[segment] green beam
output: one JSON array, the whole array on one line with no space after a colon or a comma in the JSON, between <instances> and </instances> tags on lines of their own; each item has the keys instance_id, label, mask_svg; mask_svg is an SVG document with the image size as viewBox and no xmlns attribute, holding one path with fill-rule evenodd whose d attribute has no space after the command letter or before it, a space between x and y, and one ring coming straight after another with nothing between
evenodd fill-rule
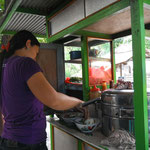
<instances>
[{"instance_id":1,"label":"green beam","mask_svg":"<svg viewBox=\"0 0 150 150\"><path fill-rule=\"evenodd\" d=\"M133 53L133 57L134 77L134 106L135 124L135 128L136 146L136 150L148 150L149 145L148 144L148 138L149 140L148 131L148 112L147 101L146 82L146 78L145 59L145 35L144 18L143 1L141 0L131 0L131 14L132 34L132 39Z\"/></svg>"},{"instance_id":2,"label":"green beam","mask_svg":"<svg viewBox=\"0 0 150 150\"><path fill-rule=\"evenodd\" d=\"M79 35L93 37L98 38L107 39L111 40L112 38L112 36L107 34L102 33L92 32L84 30L80 30L76 32L73 34Z\"/></svg>"},{"instance_id":3,"label":"green beam","mask_svg":"<svg viewBox=\"0 0 150 150\"><path fill-rule=\"evenodd\" d=\"M13 5L11 9L6 18L2 24L0 28L0 34L1 34L7 24L16 10L22 1L23 0L16 0Z\"/></svg>"},{"instance_id":4,"label":"green beam","mask_svg":"<svg viewBox=\"0 0 150 150\"><path fill-rule=\"evenodd\" d=\"M84 101L88 101L89 99L89 78L88 63L88 43L87 38L86 36L82 36L81 39L81 47L82 61L82 72L83 86L83 99Z\"/></svg>"},{"instance_id":5,"label":"green beam","mask_svg":"<svg viewBox=\"0 0 150 150\"><path fill-rule=\"evenodd\" d=\"M18 7L16 10L16 12L25 13L29 14L33 14L37 15L46 16L48 14L44 13L42 12L44 11L39 11L39 10L28 8L24 8Z\"/></svg>"},{"instance_id":6,"label":"green beam","mask_svg":"<svg viewBox=\"0 0 150 150\"><path fill-rule=\"evenodd\" d=\"M48 43L48 38L49 36L48 33L49 35L48 30L48 21L46 16L46 38Z\"/></svg>"},{"instance_id":7,"label":"green beam","mask_svg":"<svg viewBox=\"0 0 150 150\"><path fill-rule=\"evenodd\" d=\"M144 0L144 3L148 4L149 6L150 4L150 0Z\"/></svg>"},{"instance_id":8,"label":"green beam","mask_svg":"<svg viewBox=\"0 0 150 150\"><path fill-rule=\"evenodd\" d=\"M1 35L2 34L7 35L13 35L17 33L16 31L2 31ZM42 35L33 33L36 37L45 38L46 38L46 35Z\"/></svg>"},{"instance_id":9,"label":"green beam","mask_svg":"<svg viewBox=\"0 0 150 150\"><path fill-rule=\"evenodd\" d=\"M115 3L108 7L107 7L104 9L94 14L79 22L73 25L58 33L52 36L48 39L48 42L52 42L60 38L66 36L64 35L70 34L77 31L90 25L94 23L99 20L111 15L120 10L129 6L129 0L122 0L120 1Z\"/></svg>"}]
</instances>

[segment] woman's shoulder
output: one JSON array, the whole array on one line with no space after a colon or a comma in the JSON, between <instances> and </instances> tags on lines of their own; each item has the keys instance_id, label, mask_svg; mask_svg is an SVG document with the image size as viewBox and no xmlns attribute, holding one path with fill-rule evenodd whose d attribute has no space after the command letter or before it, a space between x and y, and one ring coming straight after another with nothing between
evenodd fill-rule
<instances>
[{"instance_id":1,"label":"woman's shoulder","mask_svg":"<svg viewBox=\"0 0 150 150\"><path fill-rule=\"evenodd\" d=\"M27 62L32 63L30 62L35 63L36 63L33 59L29 57L15 56L11 58L7 61L11 63L13 62L18 64L23 63L29 63Z\"/></svg>"}]
</instances>

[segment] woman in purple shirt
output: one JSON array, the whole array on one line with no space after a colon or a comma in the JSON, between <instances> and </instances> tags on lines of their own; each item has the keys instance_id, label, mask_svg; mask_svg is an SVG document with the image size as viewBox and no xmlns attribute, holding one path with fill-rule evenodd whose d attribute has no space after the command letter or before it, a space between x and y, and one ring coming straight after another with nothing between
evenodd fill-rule
<instances>
[{"instance_id":1,"label":"woman in purple shirt","mask_svg":"<svg viewBox=\"0 0 150 150\"><path fill-rule=\"evenodd\" d=\"M9 47L5 49L8 50L1 53L0 71L1 85L1 111L4 117L4 125L3 130L0 141L0 150L47 150L46 143L46 134L45 130L46 126L46 120L45 116L43 112L43 104L47 105L47 106L56 110L66 110L76 106L82 103L82 101L76 98L65 95L54 90L54 89L49 83L44 76L39 66L36 62L36 57L39 51L40 44L31 32L24 30L14 35L9 42Z\"/></svg>"}]
</instances>

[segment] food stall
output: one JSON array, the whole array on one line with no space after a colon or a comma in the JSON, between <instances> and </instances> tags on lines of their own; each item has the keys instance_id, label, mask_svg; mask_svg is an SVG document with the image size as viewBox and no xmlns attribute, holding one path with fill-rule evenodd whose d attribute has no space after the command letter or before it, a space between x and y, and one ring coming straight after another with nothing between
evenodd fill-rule
<instances>
[{"instance_id":1,"label":"food stall","mask_svg":"<svg viewBox=\"0 0 150 150\"><path fill-rule=\"evenodd\" d=\"M89 80L90 82L89 62L94 61L94 59L89 57L89 39L94 38L93 43L97 39L101 42L110 42L110 48L111 78L116 84L116 80L114 39L128 35L132 35L132 39L134 75L134 92L131 93L133 99L133 103L134 110L131 111L133 116L134 111L134 123L133 127L135 131L136 147L137 150L147 150L149 145L148 139L149 135L148 128L148 109L147 98L149 94L147 96L146 82L145 59L145 32L147 36L149 36L150 24L150 4L149 0L92 0L94 1L86 0L77 0L57 1L53 2L48 0L44 1L38 0L26 1L18 0L12 1L7 5L8 11L4 12L4 17L2 17L1 22L0 33L4 35L10 35L15 33L19 30L24 29L31 31L38 37L47 37L47 44L43 44L41 48L44 56L50 65L50 49L54 59L55 67L55 72L52 68L53 75L57 76L53 85L56 90L65 93L64 74L64 58L63 56L64 44L69 43L70 45L79 44L81 48L82 60L81 58L82 68L82 74L83 82L82 86L83 94L83 100L88 102L89 98L90 87ZM53 117L50 119L51 137L51 149L54 150L64 149L69 150L84 150L114 149L113 147L105 146L100 142L106 138L102 133L100 127L93 131L92 135L86 135L78 130L73 128L68 127L65 125L60 123L57 118ZM48 64L45 68L45 73L51 84L51 80L50 73L46 74L49 68ZM41 57L39 64L43 65L43 60ZM98 82L99 86L101 86L102 82ZM127 91L126 95L130 95ZM112 116L112 113L108 114ZM114 94L119 95L116 93L112 93Z\"/></svg>"}]
</instances>

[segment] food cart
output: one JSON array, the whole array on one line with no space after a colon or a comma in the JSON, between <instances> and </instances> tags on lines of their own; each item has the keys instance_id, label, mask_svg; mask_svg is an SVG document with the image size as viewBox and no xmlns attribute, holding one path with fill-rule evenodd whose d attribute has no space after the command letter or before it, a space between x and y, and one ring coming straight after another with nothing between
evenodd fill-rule
<instances>
[{"instance_id":1,"label":"food cart","mask_svg":"<svg viewBox=\"0 0 150 150\"><path fill-rule=\"evenodd\" d=\"M86 0L54 0L56 1L48 0L43 1L39 0L16 0L8 1L6 0L6 8L1 16L1 20L0 33L4 35L11 35L20 30L25 29L31 31L38 37L47 37L47 44L42 44L41 48L43 55L47 55L46 59L41 59L40 64L44 61L48 61L52 60L56 64L55 71L52 70L53 74L57 76L52 84L58 91L63 92L65 91L64 78L64 64L63 51L64 43L75 40L79 38L81 39L82 66L83 79L83 83L82 87L83 91L83 99L88 102L89 98L89 74L88 69L89 65L88 48L88 38L98 38L102 41L109 41L111 46L111 57L112 79L116 82L114 39L128 35L132 35L133 46L134 85L134 106L135 126L136 148L138 150L147 150L149 146L148 141L148 122L147 99L145 60L145 35L150 36L150 0L93 0L94 1ZM100 132L96 132L93 137L88 137L80 133L76 130L72 130L60 124L56 120L51 120L51 144L52 150L67 149L65 150L76 149L80 150L83 149L110 149L99 144L99 143L103 136ZM46 69L50 68L47 64ZM50 59L51 55L55 56ZM47 50L51 48L51 52Z\"/></svg>"}]
</instances>

